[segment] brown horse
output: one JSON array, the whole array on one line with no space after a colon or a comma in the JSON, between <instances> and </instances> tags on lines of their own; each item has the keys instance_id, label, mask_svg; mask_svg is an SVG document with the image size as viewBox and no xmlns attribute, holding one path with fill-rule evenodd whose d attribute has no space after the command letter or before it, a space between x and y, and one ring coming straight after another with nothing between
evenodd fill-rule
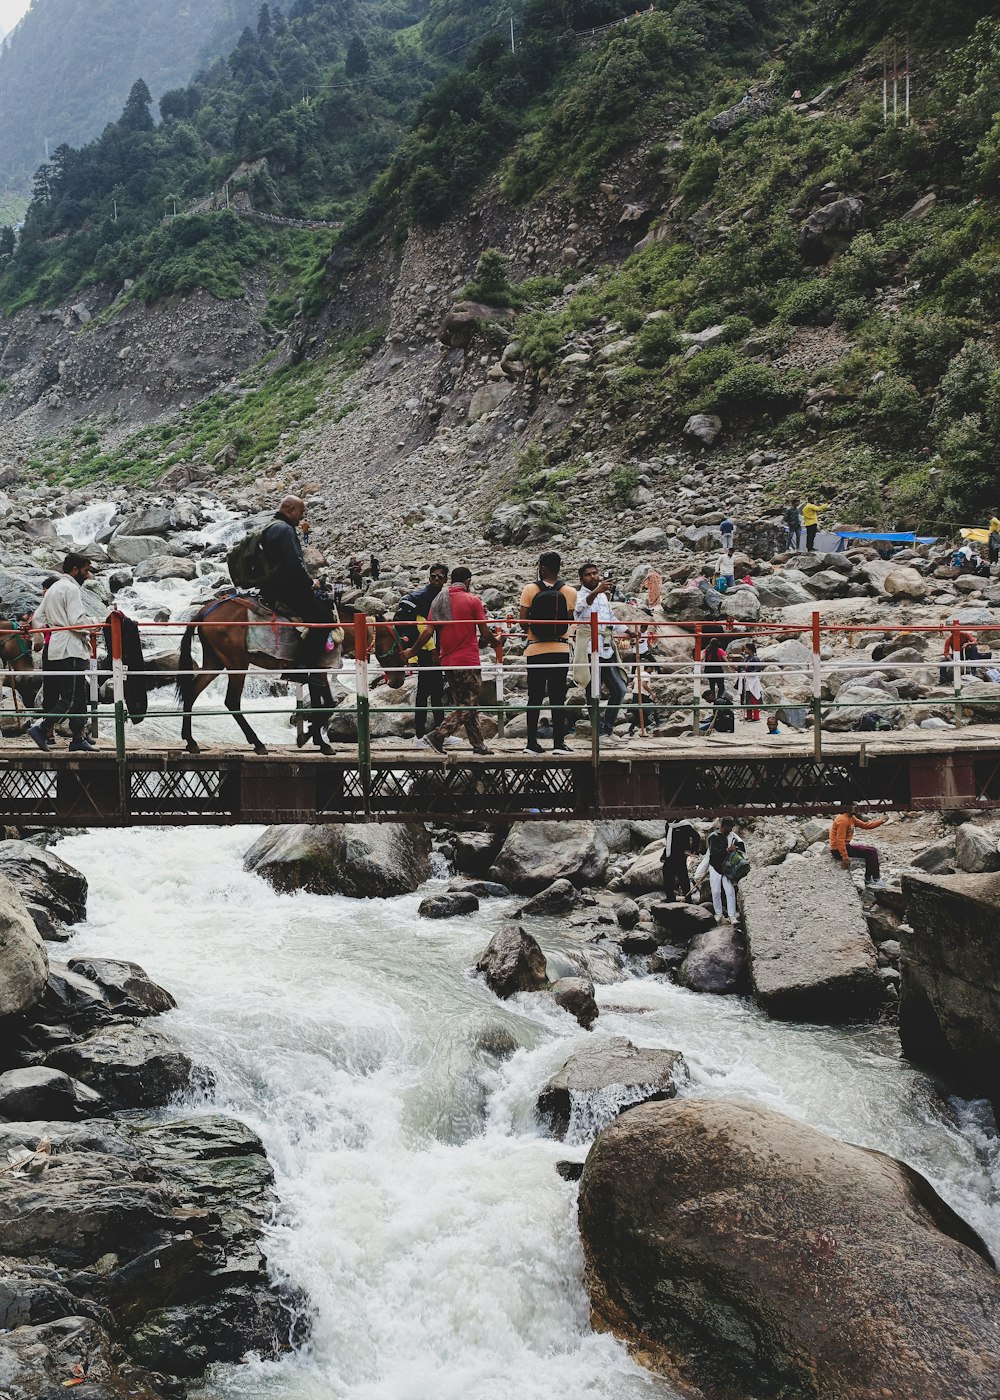
<instances>
[{"instance_id":1,"label":"brown horse","mask_svg":"<svg viewBox=\"0 0 1000 1400\"><path fill-rule=\"evenodd\" d=\"M200 752L192 731L192 711L196 698L225 670L229 676L225 703L245 736L258 754L266 754L267 749L242 713L240 706L247 670L251 665L264 669L295 673L294 663L262 652L250 650L247 624L256 614L250 599L235 596L203 605L191 620L181 644L178 668L183 674L178 677L177 690L183 710L182 734L188 753ZM308 677L311 718L308 736L325 755L333 752L322 733L323 712L335 708L325 670L339 670L342 654L354 654L354 609L345 604L335 625L344 629L344 639L330 655L330 662L323 670ZM369 629L369 641L373 630L376 658L383 654L389 663L395 655L400 661L398 640L385 629ZM194 668L192 652L195 629L202 645L202 667Z\"/></svg>"},{"instance_id":2,"label":"brown horse","mask_svg":"<svg viewBox=\"0 0 1000 1400\"><path fill-rule=\"evenodd\" d=\"M34 673L35 669L31 634L14 619L1 619L0 624L0 663L3 669L3 685L9 685L14 698L15 713L20 698L15 674ZM33 702L38 688L37 684L28 698L29 702Z\"/></svg>"}]
</instances>

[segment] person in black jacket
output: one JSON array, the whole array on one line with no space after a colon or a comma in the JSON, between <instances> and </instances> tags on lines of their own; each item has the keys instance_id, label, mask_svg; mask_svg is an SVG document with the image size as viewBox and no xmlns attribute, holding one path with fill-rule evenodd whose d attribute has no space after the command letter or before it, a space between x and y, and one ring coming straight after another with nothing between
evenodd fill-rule
<instances>
[{"instance_id":1,"label":"person in black jacket","mask_svg":"<svg viewBox=\"0 0 1000 1400\"><path fill-rule=\"evenodd\" d=\"M263 532L262 542L265 558L273 573L261 590L261 599L266 605L311 623L326 623L328 627L311 627L301 643L296 660L311 670L317 669L325 650L330 628L335 621L335 613L330 603L317 595L317 585L306 568L298 528L305 515L305 504L300 498L290 495L283 499L273 520Z\"/></svg>"}]
</instances>

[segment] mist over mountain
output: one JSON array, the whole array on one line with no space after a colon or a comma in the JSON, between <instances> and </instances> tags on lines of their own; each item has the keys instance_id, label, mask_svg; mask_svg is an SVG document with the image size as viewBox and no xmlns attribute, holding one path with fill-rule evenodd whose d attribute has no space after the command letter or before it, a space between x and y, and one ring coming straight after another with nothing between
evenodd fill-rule
<instances>
[{"instance_id":1,"label":"mist over mountain","mask_svg":"<svg viewBox=\"0 0 1000 1400\"><path fill-rule=\"evenodd\" d=\"M21 193L30 187L31 175L45 159L47 139L50 152L61 144L82 145L118 116L135 79L144 78L154 97L188 79L197 68L230 50L244 25L256 19L260 0L36 0L0 53L0 188Z\"/></svg>"}]
</instances>

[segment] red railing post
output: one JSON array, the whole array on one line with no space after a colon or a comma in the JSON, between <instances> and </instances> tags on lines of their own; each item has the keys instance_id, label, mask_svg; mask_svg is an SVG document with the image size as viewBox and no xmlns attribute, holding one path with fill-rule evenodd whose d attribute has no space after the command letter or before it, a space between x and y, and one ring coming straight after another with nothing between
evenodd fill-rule
<instances>
[{"instance_id":1,"label":"red railing post","mask_svg":"<svg viewBox=\"0 0 1000 1400\"><path fill-rule=\"evenodd\" d=\"M701 694L702 633L701 622L695 624L694 635L693 680L692 733L694 737L698 737L700 730L699 726Z\"/></svg>"}]
</instances>

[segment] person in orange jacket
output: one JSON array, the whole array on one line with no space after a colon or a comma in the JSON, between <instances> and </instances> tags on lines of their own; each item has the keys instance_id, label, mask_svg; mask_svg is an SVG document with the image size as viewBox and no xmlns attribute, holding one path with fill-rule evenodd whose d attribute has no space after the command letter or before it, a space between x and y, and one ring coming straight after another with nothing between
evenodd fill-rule
<instances>
[{"instance_id":1,"label":"person in orange jacket","mask_svg":"<svg viewBox=\"0 0 1000 1400\"><path fill-rule=\"evenodd\" d=\"M865 821L855 815L853 800L843 803L843 810L832 820L829 840L831 855L834 860L840 860L844 869L849 871L851 858L863 859L865 863L865 883L867 888L881 888L879 853L875 847L853 842L853 835L856 828L867 830L876 828L884 824L884 820Z\"/></svg>"}]
</instances>

